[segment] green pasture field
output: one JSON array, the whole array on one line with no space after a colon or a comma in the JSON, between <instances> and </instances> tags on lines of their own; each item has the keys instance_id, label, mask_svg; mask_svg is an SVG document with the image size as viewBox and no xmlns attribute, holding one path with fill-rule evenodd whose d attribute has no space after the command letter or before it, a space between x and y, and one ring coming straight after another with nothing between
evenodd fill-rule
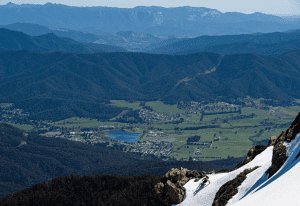
<instances>
[{"instance_id":1,"label":"green pasture field","mask_svg":"<svg viewBox=\"0 0 300 206\"><path fill-rule=\"evenodd\" d=\"M171 112L176 114L181 113L185 112L183 111L185 110L178 109L176 105L167 105L159 101L154 101L156 102L148 102L147 101L146 106L150 106L155 112L160 113L167 113Z\"/></svg>"},{"instance_id":2,"label":"green pasture field","mask_svg":"<svg viewBox=\"0 0 300 206\"><path fill-rule=\"evenodd\" d=\"M154 102L147 102L146 105L151 107L155 111L159 113L166 113L170 112L182 114L177 119L183 118L185 121L179 124L175 124L164 122L154 122L147 124L140 124L139 128L125 129L125 131L143 134L144 131L154 131L158 130L163 132L163 136L152 137L145 135L139 141L143 142L147 141L160 140L171 138L176 138L172 143L174 148L170 156L179 159L187 159L192 156L196 148L201 148L201 155L195 155L196 158L201 158L202 161L208 161L216 159L225 158L229 156L238 157L244 156L252 147L252 143L249 139L249 137L256 141L266 140L273 136L278 136L281 132L288 128L277 128L272 125L283 124L293 121L300 110L300 106L284 107L276 107L272 108L277 112L276 115L268 110L264 110L253 108L242 108L241 115L249 116L253 113L256 115L252 118L239 119L235 120L229 118L240 116L239 113L216 114L212 115L204 115L203 119L200 123L201 114L184 114L184 110L179 109L174 105L166 105L159 101ZM126 125L125 123L111 122L101 122L97 120L82 118L70 118L70 119L54 122L52 126L67 127L98 127L104 125ZM216 138L220 137L220 141L214 141L212 147L208 148L211 145L187 145L187 138L197 135L201 136L200 142L212 141ZM125 107L135 109L141 109L138 102L130 103L126 101L118 100L111 100L112 104L119 107ZM218 128L209 128L194 130L180 130L184 128L191 127L207 126L212 125L213 119ZM259 137L252 137L260 133L260 129L264 129ZM227 124L222 121L228 118ZM176 126L180 129L175 131ZM277 114L283 114L282 117Z\"/></svg>"},{"instance_id":3,"label":"green pasture field","mask_svg":"<svg viewBox=\"0 0 300 206\"><path fill-rule=\"evenodd\" d=\"M290 107L279 107L278 110L280 110L284 113L288 115L293 118L295 118L298 114L300 111L299 106L292 106Z\"/></svg>"},{"instance_id":4,"label":"green pasture field","mask_svg":"<svg viewBox=\"0 0 300 206\"><path fill-rule=\"evenodd\" d=\"M195 145L186 145L180 148L181 149L177 148L174 148L173 152L175 152L171 155L175 158L178 159L178 160L182 158L187 159L191 156L193 156L193 154L197 146Z\"/></svg>"},{"instance_id":5,"label":"green pasture field","mask_svg":"<svg viewBox=\"0 0 300 206\"><path fill-rule=\"evenodd\" d=\"M273 136L278 136L280 135L282 131L286 130L288 128L276 128L275 130L269 131L264 131L262 135L260 137L256 137L252 138L256 141L259 141L267 139L271 139L269 138Z\"/></svg>"}]
</instances>

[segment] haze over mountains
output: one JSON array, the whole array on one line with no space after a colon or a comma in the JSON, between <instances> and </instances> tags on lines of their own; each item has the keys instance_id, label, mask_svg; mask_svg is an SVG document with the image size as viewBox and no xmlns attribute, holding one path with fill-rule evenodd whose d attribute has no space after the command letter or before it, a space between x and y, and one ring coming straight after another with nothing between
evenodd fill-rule
<instances>
[{"instance_id":1,"label":"haze over mountains","mask_svg":"<svg viewBox=\"0 0 300 206\"><path fill-rule=\"evenodd\" d=\"M31 50L47 52L58 51L80 53L84 53L107 52L124 52L128 51L119 47L114 46L97 44L93 43L80 43L68 38L60 37L52 33L47 34L38 36L30 36L18 31L12 31L8 29L0 28L0 47L6 49L16 50L20 50L24 49Z\"/></svg>"},{"instance_id":2,"label":"haze over mountains","mask_svg":"<svg viewBox=\"0 0 300 206\"><path fill-rule=\"evenodd\" d=\"M158 37L153 35L139 32L127 31L121 31L114 34L110 34L106 32L97 31L91 30L86 30L86 32L50 27L29 23L13 23L15 24L1 25L0 24L0 28L3 28L16 31L19 31L31 36L38 36L47 34L52 33L60 37L66 37L82 43L95 43L100 44L111 45L124 48L130 51L139 51L153 44L158 43L160 47L165 44L174 42L179 39L172 36L168 37L166 36L162 36Z\"/></svg>"},{"instance_id":3,"label":"haze over mountains","mask_svg":"<svg viewBox=\"0 0 300 206\"><path fill-rule=\"evenodd\" d=\"M278 16L268 15L260 13L246 14L235 12L222 13L217 10L203 7L179 7L175 8L151 7L145 7L141 6L130 9L122 8L98 7L72 7L64 5L48 3L44 5L38 5L24 4L20 5L10 3L0 6L0 24L5 25L19 22L26 23L32 23L50 27L70 29L80 31L85 31L91 33L91 31L100 32L116 33L120 31L125 31L142 32L158 36L194 37L202 35L220 35L243 34L259 32L264 32L285 31L291 29L296 29L299 25L299 21L289 21Z\"/></svg>"},{"instance_id":4,"label":"haze over mountains","mask_svg":"<svg viewBox=\"0 0 300 206\"><path fill-rule=\"evenodd\" d=\"M178 41L152 49L145 51L150 53L159 54L185 55L200 52L210 52L217 53L222 55L226 54L243 53L250 53L263 54L271 56L277 56L288 52L293 50L300 49L299 45L300 43L299 39L300 37L300 30L294 30L292 31L281 32L263 33L246 34L234 35L212 36L206 36L208 35L193 38L189 38L179 39Z\"/></svg>"},{"instance_id":5,"label":"haze over mountains","mask_svg":"<svg viewBox=\"0 0 300 206\"><path fill-rule=\"evenodd\" d=\"M201 52L208 52L217 53L222 55L226 54L243 53L252 53L263 54L271 56L277 56L295 50L300 49L299 36L300 30L291 30L283 32L261 33L233 35L213 36L203 36L192 38L177 38L173 36L165 36L157 37L149 34L129 31L116 32L115 34L103 33L94 34L71 30L53 28L29 23L17 23L8 25L0 25L1 28L22 32L33 37L31 39L44 38L46 34L52 33L59 37L66 37L77 41L78 43L68 41L68 44L77 44L74 50L74 46L66 45L66 39L59 39L55 36L57 45L60 41L61 49L51 48L54 51L59 50L73 52L81 51L86 53L91 52L112 52L117 51L121 52L130 51L143 52L157 54L162 54L183 55ZM16 39L30 38L19 33L7 33L8 37L5 41L9 41L9 36L16 35L20 36ZM15 41L0 47L14 48ZM79 43L97 43L95 44L83 44L85 49L78 47ZM39 49L32 47L36 50L50 51L49 49ZM43 47L50 47L46 43ZM42 43L38 42L39 46ZM124 48L123 51L120 47Z\"/></svg>"}]
</instances>

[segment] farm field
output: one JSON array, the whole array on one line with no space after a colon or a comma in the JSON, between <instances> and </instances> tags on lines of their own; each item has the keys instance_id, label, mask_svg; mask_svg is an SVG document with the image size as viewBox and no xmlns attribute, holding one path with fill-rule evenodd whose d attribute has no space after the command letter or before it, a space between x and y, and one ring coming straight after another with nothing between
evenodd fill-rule
<instances>
[{"instance_id":1,"label":"farm field","mask_svg":"<svg viewBox=\"0 0 300 206\"><path fill-rule=\"evenodd\" d=\"M26 131L32 131L47 135L64 138L76 141L86 142L92 144L110 142L110 144L121 144L124 152L131 152L138 151L143 153L150 152L154 154L162 154L168 158L174 158L178 160L196 160L207 161L216 159L227 158L228 156L239 157L244 157L252 147L258 144L266 145L271 136L278 136L282 131L287 129L300 110L300 102L290 106L273 106L260 104L260 99L253 99L251 104L248 98L244 106L235 105L222 102L204 104L195 102L185 105L169 105L159 101L145 102L130 102L122 100L111 100L111 104L126 109L117 116L107 121L102 121L95 119L74 117L59 121L53 122L45 121L21 123L5 121L8 123ZM121 130L133 133L138 133L142 135L135 143L134 149L129 145L122 141L116 142L112 142L111 138L107 137L105 133L116 130ZM12 104L6 103L0 105L4 112L2 117L8 119L10 114L14 119L19 114L24 120L25 115L21 111L16 108L9 110ZM159 142L164 144L156 147L158 148L165 148L164 152L151 146L144 146L150 142ZM139 121L130 122L137 117L129 115L140 115L141 108L146 111ZM123 115L127 115L127 121L119 122L119 120Z\"/></svg>"}]
</instances>

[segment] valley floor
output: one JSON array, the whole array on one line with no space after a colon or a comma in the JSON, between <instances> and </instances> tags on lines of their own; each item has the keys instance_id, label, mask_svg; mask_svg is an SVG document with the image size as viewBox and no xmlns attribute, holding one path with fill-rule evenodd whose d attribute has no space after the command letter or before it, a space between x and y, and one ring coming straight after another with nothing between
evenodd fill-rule
<instances>
[{"instance_id":1,"label":"valley floor","mask_svg":"<svg viewBox=\"0 0 300 206\"><path fill-rule=\"evenodd\" d=\"M111 103L116 106L127 109L117 116L105 122L94 119L86 118L79 118L75 117L55 122L43 120L36 121L28 118L29 114L17 108L12 104L0 104L0 121L5 122L30 132L34 132L49 137L66 138L73 141L77 141L109 147L128 152L135 152L144 155L152 155L163 160L169 160L174 159L181 160L208 161L221 159L225 159L229 157L243 157L254 145L266 145L272 135L278 136L284 129L290 125L294 117L300 109L300 103L297 99L293 104L282 106L278 105L272 106L265 103L268 100L246 98L241 101L242 105L229 104L224 102L208 103L193 102L187 103L180 103L176 105L168 105L161 102L129 102L121 100L112 100ZM139 133L141 137L135 142L130 142L115 140L107 136L108 131L123 130L128 132Z\"/></svg>"}]
</instances>

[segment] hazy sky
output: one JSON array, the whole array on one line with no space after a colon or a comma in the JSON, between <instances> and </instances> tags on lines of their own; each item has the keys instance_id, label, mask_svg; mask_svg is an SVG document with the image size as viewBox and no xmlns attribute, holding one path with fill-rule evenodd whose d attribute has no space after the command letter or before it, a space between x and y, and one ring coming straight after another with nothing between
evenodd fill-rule
<instances>
[{"instance_id":1,"label":"hazy sky","mask_svg":"<svg viewBox=\"0 0 300 206\"><path fill-rule=\"evenodd\" d=\"M281 14L300 15L300 0L150 0L152 1L146 0L0 0L0 5L4 5L10 2L17 4L44 4L48 2L67 5L72 6L104 6L111 7L128 8L132 8L138 6L152 6L175 7L185 6L200 7L204 7L216 9L222 12L230 12L234 11L248 14L256 12L260 12L268 14L272 14L281 15Z\"/></svg>"}]
</instances>

